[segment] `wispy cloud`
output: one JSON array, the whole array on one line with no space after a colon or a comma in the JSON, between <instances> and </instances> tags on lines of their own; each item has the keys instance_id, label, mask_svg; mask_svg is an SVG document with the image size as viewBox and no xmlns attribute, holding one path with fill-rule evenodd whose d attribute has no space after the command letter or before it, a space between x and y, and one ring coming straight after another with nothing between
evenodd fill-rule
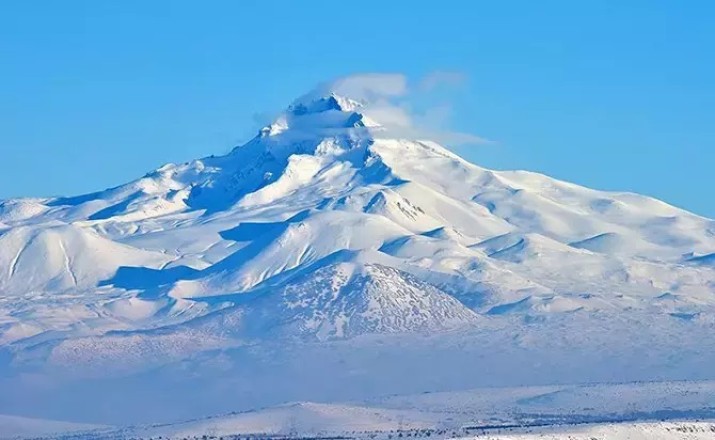
<instances>
[{"instance_id":1,"label":"wispy cloud","mask_svg":"<svg viewBox=\"0 0 715 440\"><path fill-rule=\"evenodd\" d=\"M437 70L418 78L412 78L400 73L362 73L343 77L320 84L311 91L297 100L301 102L333 93L360 101L365 107L360 111L371 119L378 122L382 128L373 132L376 137L431 140L441 143L448 147L489 144L494 143L474 133L452 129L451 125L453 118L453 110L452 97L467 83L467 77L459 72ZM267 112L253 115L258 128L264 127L276 118Z\"/></svg>"},{"instance_id":2,"label":"wispy cloud","mask_svg":"<svg viewBox=\"0 0 715 440\"><path fill-rule=\"evenodd\" d=\"M408 80L406 76L401 74L381 73L363 73L340 78L333 81L322 86L327 88L336 93L360 100L371 101L377 100L389 97L395 97L404 96L408 91Z\"/></svg>"},{"instance_id":3,"label":"wispy cloud","mask_svg":"<svg viewBox=\"0 0 715 440\"><path fill-rule=\"evenodd\" d=\"M365 107L364 112L366 116L380 123L383 128L377 136L428 139L450 145L469 145L490 143L490 141L472 133L450 129L453 108L449 100L449 94L441 91L445 86L453 89L463 87L466 81L466 76L458 72L434 71L421 78L410 80L406 75L398 73L367 73L348 76L319 86L320 92L329 91L363 101Z\"/></svg>"},{"instance_id":4,"label":"wispy cloud","mask_svg":"<svg viewBox=\"0 0 715 440\"><path fill-rule=\"evenodd\" d=\"M441 86L462 87L467 81L467 76L461 72L451 71L440 71L431 72L421 78L418 84L419 89L423 91L431 91Z\"/></svg>"}]
</instances>

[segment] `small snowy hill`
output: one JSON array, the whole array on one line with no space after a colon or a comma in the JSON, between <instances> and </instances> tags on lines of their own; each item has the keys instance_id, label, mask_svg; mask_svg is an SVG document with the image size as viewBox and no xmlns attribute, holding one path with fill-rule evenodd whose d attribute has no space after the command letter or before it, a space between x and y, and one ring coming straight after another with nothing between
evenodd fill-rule
<instances>
[{"instance_id":1,"label":"small snowy hill","mask_svg":"<svg viewBox=\"0 0 715 440\"><path fill-rule=\"evenodd\" d=\"M307 333L321 339L333 337L343 338L368 333L391 333L415 330L430 332L468 326L478 322L477 315L453 297L401 270L378 264L345 261L310 266L294 280L287 281L285 286L264 294L254 303L244 317L254 329L268 330L272 327L279 327L286 336Z\"/></svg>"},{"instance_id":2,"label":"small snowy hill","mask_svg":"<svg viewBox=\"0 0 715 440\"><path fill-rule=\"evenodd\" d=\"M248 434L303 437L308 436L343 435L351 432L386 432L401 429L407 430L429 428L437 422L430 419L428 415L405 411L336 404L323 404L307 402L300 402L254 411L233 414L161 426L130 429L127 436L143 437L188 438L195 436L199 438L204 435L222 436Z\"/></svg>"},{"instance_id":3,"label":"small snowy hill","mask_svg":"<svg viewBox=\"0 0 715 440\"><path fill-rule=\"evenodd\" d=\"M450 347L485 345L490 329L513 327L515 348L558 330L560 320L579 320L584 335L601 334L601 319L617 323L612 338L649 324L654 316L665 325L658 337L670 348L679 335L711 334L715 309L715 222L645 196L593 190L531 172L487 170L466 161L439 144L427 140L391 138L378 117L365 111L365 103L327 90L297 99L275 122L229 153L162 167L124 185L85 195L39 199L20 199L0 201L0 350L0 366L9 370L69 368L79 371L87 363L99 364L103 374L184 361L189 362L219 350L292 340L314 343L380 335L453 336L478 333L485 340L456 342ZM688 348L688 359L696 362L697 347ZM519 336L523 324L530 336Z\"/></svg>"},{"instance_id":4,"label":"small snowy hill","mask_svg":"<svg viewBox=\"0 0 715 440\"><path fill-rule=\"evenodd\" d=\"M153 252L128 246L101 236L90 229L73 224L51 224L38 226L24 226L13 228L0 236L0 265L7 270L0 280L0 290L4 292L23 294L35 292L58 292L92 290L96 289L101 281L114 275L121 266L138 265L155 268L159 268L166 263L170 262L170 258L158 252Z\"/></svg>"},{"instance_id":5,"label":"small snowy hill","mask_svg":"<svg viewBox=\"0 0 715 440\"><path fill-rule=\"evenodd\" d=\"M74 433L79 433L108 428L98 425L94 425L59 421L39 419L5 415L0 415L0 439L5 440L9 439L51 437L58 434L64 435Z\"/></svg>"}]
</instances>

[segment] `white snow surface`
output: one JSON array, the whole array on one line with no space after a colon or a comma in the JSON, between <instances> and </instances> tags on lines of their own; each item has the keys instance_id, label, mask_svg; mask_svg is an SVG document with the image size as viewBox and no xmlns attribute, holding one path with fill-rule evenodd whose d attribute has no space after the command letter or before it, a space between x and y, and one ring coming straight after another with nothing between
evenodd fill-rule
<instances>
[{"instance_id":1,"label":"white snow surface","mask_svg":"<svg viewBox=\"0 0 715 440\"><path fill-rule=\"evenodd\" d=\"M165 165L128 184L81 196L0 201L0 385L18 392L45 392L38 377L60 379L126 377L208 375L218 383L241 368L245 382L264 383L256 378L282 361L290 365L283 380L315 390L315 379L292 380L308 373L298 366L315 363L305 352L335 363L315 365L322 378L352 376L346 397L371 374L385 375L386 392L411 390L396 365L408 358L430 359L415 383L452 388L461 380L473 385L524 380L530 368L542 383L578 376L545 366L572 362L574 353L593 361L583 368L582 380L661 378L711 378L715 301L715 221L642 195L594 190L526 171L495 171L476 166L431 140L389 139L379 135L380 121L363 116L361 101L324 91L304 95L253 139L224 155ZM474 372L445 373L450 367L433 362L435 350L457 365L466 362ZM0 397L0 410L18 407L18 399ZM523 360L518 367L498 368L510 359ZM272 401L301 396L299 388ZM386 351L382 359L371 358L376 346Z\"/></svg>"},{"instance_id":2,"label":"white snow surface","mask_svg":"<svg viewBox=\"0 0 715 440\"><path fill-rule=\"evenodd\" d=\"M497 440L533 440L537 439L546 440L704 440L713 438L715 434L715 422L700 422L685 421L681 422L617 423L577 426L568 426L526 429L516 429L502 432L477 435L467 438Z\"/></svg>"},{"instance_id":3,"label":"white snow surface","mask_svg":"<svg viewBox=\"0 0 715 440\"><path fill-rule=\"evenodd\" d=\"M231 436L298 438L342 437L367 439L400 438L478 438L509 439L513 438L584 439L653 439L714 438L715 422L711 421L715 408L701 409L713 402L715 395L715 382L654 382L656 383L583 385L476 389L457 392L428 393L384 397L367 402L329 403L299 402L172 423L98 429L86 434L107 438L163 438L174 439ZM663 410L664 400L680 409Z\"/></svg>"},{"instance_id":4,"label":"white snow surface","mask_svg":"<svg viewBox=\"0 0 715 440\"><path fill-rule=\"evenodd\" d=\"M104 430L108 428L97 425L85 424L50 420L4 415L0 415L0 439L4 440L9 439L47 437L59 434L63 434L77 433L89 431Z\"/></svg>"}]
</instances>

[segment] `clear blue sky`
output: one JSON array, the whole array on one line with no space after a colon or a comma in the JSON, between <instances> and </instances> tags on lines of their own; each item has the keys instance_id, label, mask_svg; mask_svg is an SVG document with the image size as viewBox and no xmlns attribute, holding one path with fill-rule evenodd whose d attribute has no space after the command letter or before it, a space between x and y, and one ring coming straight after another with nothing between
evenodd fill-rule
<instances>
[{"instance_id":1,"label":"clear blue sky","mask_svg":"<svg viewBox=\"0 0 715 440\"><path fill-rule=\"evenodd\" d=\"M359 72L401 72L417 79L435 70L460 72L470 79L453 98L453 127L497 141L495 145L456 148L460 154L481 165L498 169L525 168L596 188L642 192L710 217L715 217L715 4L711 1L407 1L100 1L26 1L0 1L0 197L77 194L123 183L163 164L223 152L251 136L257 128L256 115L276 111L320 81Z\"/></svg>"}]
</instances>

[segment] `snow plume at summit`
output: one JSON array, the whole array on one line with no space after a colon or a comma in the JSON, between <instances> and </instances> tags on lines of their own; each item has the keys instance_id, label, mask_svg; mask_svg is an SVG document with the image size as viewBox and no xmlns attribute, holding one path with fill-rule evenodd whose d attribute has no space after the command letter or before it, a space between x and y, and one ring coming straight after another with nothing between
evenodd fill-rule
<instances>
[{"instance_id":1,"label":"snow plume at summit","mask_svg":"<svg viewBox=\"0 0 715 440\"><path fill-rule=\"evenodd\" d=\"M398 73L367 73L350 75L319 84L315 89L299 99L305 100L311 97L333 95L349 97L360 103L362 113L381 127L375 131L375 136L386 138L399 138L432 140L453 145L465 145L490 143L490 141L475 134L450 129L450 117L453 110L449 93L444 93L445 89L457 90L465 85L466 77L458 72L434 71L411 81L406 75Z\"/></svg>"}]
</instances>

